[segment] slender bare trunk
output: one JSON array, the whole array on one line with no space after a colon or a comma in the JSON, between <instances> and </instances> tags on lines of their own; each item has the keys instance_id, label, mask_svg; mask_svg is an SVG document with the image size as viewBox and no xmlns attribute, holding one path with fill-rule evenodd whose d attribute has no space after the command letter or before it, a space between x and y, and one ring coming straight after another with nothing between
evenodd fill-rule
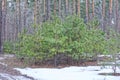
<instances>
[{"instance_id":1,"label":"slender bare trunk","mask_svg":"<svg viewBox=\"0 0 120 80\"><path fill-rule=\"evenodd\" d=\"M2 33L2 40L5 41L6 37L5 37L6 35L5 31L6 25L6 0L2 0L2 26L3 26L2 30L3 28Z\"/></svg>"},{"instance_id":2,"label":"slender bare trunk","mask_svg":"<svg viewBox=\"0 0 120 80\"><path fill-rule=\"evenodd\" d=\"M37 0L35 0L34 3L34 24L37 24Z\"/></svg>"},{"instance_id":3,"label":"slender bare trunk","mask_svg":"<svg viewBox=\"0 0 120 80\"><path fill-rule=\"evenodd\" d=\"M61 0L59 0L59 5L58 3L59 8L58 6L59 13L60 18L62 16L61 7Z\"/></svg>"},{"instance_id":4,"label":"slender bare trunk","mask_svg":"<svg viewBox=\"0 0 120 80\"><path fill-rule=\"evenodd\" d=\"M47 16L47 20L50 20L51 10L50 4L50 0L48 0L46 1L47 11L46 9Z\"/></svg>"},{"instance_id":5,"label":"slender bare trunk","mask_svg":"<svg viewBox=\"0 0 120 80\"><path fill-rule=\"evenodd\" d=\"M69 5L68 7L69 3L68 0L65 0L66 6L65 10L66 8L66 17L68 15L69 9Z\"/></svg>"},{"instance_id":6,"label":"slender bare trunk","mask_svg":"<svg viewBox=\"0 0 120 80\"><path fill-rule=\"evenodd\" d=\"M113 0L109 0L109 14L110 26L112 25L111 21L112 23L111 19L112 21L112 15L113 3L112 4Z\"/></svg>"},{"instance_id":7,"label":"slender bare trunk","mask_svg":"<svg viewBox=\"0 0 120 80\"><path fill-rule=\"evenodd\" d=\"M94 0L92 0L92 15L94 18L95 13L94 10L95 12L95 7Z\"/></svg>"},{"instance_id":8,"label":"slender bare trunk","mask_svg":"<svg viewBox=\"0 0 120 80\"><path fill-rule=\"evenodd\" d=\"M17 31L17 35L21 30L21 26L22 28L21 23L21 12L20 8L21 10L20 5L20 0L16 0L17 5L16 3L17 13L16 11L17 17L17 28L18 26Z\"/></svg>"},{"instance_id":9,"label":"slender bare trunk","mask_svg":"<svg viewBox=\"0 0 120 80\"><path fill-rule=\"evenodd\" d=\"M46 0L43 1L44 5L44 16L46 13Z\"/></svg>"},{"instance_id":10,"label":"slender bare trunk","mask_svg":"<svg viewBox=\"0 0 120 80\"><path fill-rule=\"evenodd\" d=\"M118 29L119 21L118 23L119 19L119 4L118 0L115 0L115 3L116 7L115 5L116 11L115 10L116 15L115 18L116 16L116 27L115 28L117 29L115 29L117 33Z\"/></svg>"},{"instance_id":11,"label":"slender bare trunk","mask_svg":"<svg viewBox=\"0 0 120 80\"><path fill-rule=\"evenodd\" d=\"M54 15L56 15L56 0L54 0Z\"/></svg>"},{"instance_id":12,"label":"slender bare trunk","mask_svg":"<svg viewBox=\"0 0 120 80\"><path fill-rule=\"evenodd\" d=\"M21 23L21 12L20 8L21 10L20 5L20 0L16 0L16 39L18 37L18 33L21 32L21 26L22 28Z\"/></svg>"},{"instance_id":13,"label":"slender bare trunk","mask_svg":"<svg viewBox=\"0 0 120 80\"><path fill-rule=\"evenodd\" d=\"M86 24L89 20L89 4L88 0L86 0Z\"/></svg>"},{"instance_id":14,"label":"slender bare trunk","mask_svg":"<svg viewBox=\"0 0 120 80\"><path fill-rule=\"evenodd\" d=\"M106 0L103 0L102 3L102 26L104 33L106 29L105 24L105 12L106 8L105 10L106 4Z\"/></svg>"},{"instance_id":15,"label":"slender bare trunk","mask_svg":"<svg viewBox=\"0 0 120 80\"><path fill-rule=\"evenodd\" d=\"M20 40L18 40L18 34L21 33L21 26L22 28L21 21L21 10L20 6L21 0L16 0L16 27L15 32L17 32L13 34L15 34L15 40L19 41L20 44ZM13 39L10 40L13 41ZM19 47L18 49L20 49Z\"/></svg>"},{"instance_id":16,"label":"slender bare trunk","mask_svg":"<svg viewBox=\"0 0 120 80\"><path fill-rule=\"evenodd\" d=\"M46 10L46 0L43 0L44 11L43 9L43 11L44 15L42 16L43 20L42 19L43 22L46 21L46 14L47 16L46 12L47 8Z\"/></svg>"},{"instance_id":17,"label":"slender bare trunk","mask_svg":"<svg viewBox=\"0 0 120 80\"><path fill-rule=\"evenodd\" d=\"M42 8L41 10L42 6L42 0L38 0L38 6L37 4L38 10L38 24L41 24L42 19L41 18L41 12Z\"/></svg>"},{"instance_id":18,"label":"slender bare trunk","mask_svg":"<svg viewBox=\"0 0 120 80\"><path fill-rule=\"evenodd\" d=\"M80 0L77 0L77 11L79 18L80 16Z\"/></svg>"},{"instance_id":19,"label":"slender bare trunk","mask_svg":"<svg viewBox=\"0 0 120 80\"><path fill-rule=\"evenodd\" d=\"M19 0L19 4L18 2L19 8L19 25L18 29L20 30L18 30L20 34L22 26L22 25L21 21L22 23L21 18L21 7L20 3L21 5L21 0Z\"/></svg>"},{"instance_id":20,"label":"slender bare trunk","mask_svg":"<svg viewBox=\"0 0 120 80\"><path fill-rule=\"evenodd\" d=\"M27 27L26 19L27 17L27 10L28 4L28 0L25 0L24 9L24 27Z\"/></svg>"},{"instance_id":21,"label":"slender bare trunk","mask_svg":"<svg viewBox=\"0 0 120 80\"><path fill-rule=\"evenodd\" d=\"M73 0L73 10L72 14L76 14L76 0Z\"/></svg>"},{"instance_id":22,"label":"slender bare trunk","mask_svg":"<svg viewBox=\"0 0 120 80\"><path fill-rule=\"evenodd\" d=\"M2 46L2 0L0 0L0 54L3 53Z\"/></svg>"}]
</instances>

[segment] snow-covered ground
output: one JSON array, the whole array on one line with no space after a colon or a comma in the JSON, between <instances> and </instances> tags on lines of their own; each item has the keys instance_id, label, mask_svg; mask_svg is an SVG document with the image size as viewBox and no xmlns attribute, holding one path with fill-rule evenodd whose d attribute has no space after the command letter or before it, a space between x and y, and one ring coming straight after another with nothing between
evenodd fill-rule
<instances>
[{"instance_id":1,"label":"snow-covered ground","mask_svg":"<svg viewBox=\"0 0 120 80\"><path fill-rule=\"evenodd\" d=\"M99 75L99 73L105 73L103 72L108 73L110 73L114 71L109 66L105 68L103 68L99 66L94 66L82 67L70 66L72 67L61 68L63 69L49 68L34 68L36 69L30 68L23 68L25 69L16 68L14 68L22 73L20 74L26 75L30 77L32 77L36 80L120 80L120 76L111 76L105 75L107 76L103 75ZM120 72L120 69L117 69L117 72Z\"/></svg>"},{"instance_id":2,"label":"snow-covered ground","mask_svg":"<svg viewBox=\"0 0 120 80\"><path fill-rule=\"evenodd\" d=\"M1 73L0 74L0 80L32 80L32 79L24 77L25 76L14 76L9 74Z\"/></svg>"}]
</instances>

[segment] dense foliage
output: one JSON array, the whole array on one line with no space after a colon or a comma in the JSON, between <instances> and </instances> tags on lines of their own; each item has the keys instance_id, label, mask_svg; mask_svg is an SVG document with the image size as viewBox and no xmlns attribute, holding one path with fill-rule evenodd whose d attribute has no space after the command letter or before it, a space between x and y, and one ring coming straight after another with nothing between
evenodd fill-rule
<instances>
[{"instance_id":1,"label":"dense foliage","mask_svg":"<svg viewBox=\"0 0 120 80\"><path fill-rule=\"evenodd\" d=\"M112 31L111 30L109 35L104 32L100 29L99 28L99 23L97 20L93 20L87 24L83 23L85 22L77 16L70 16L63 20L59 19L58 17L54 17L52 21L48 21L43 23L42 25L34 25L31 27L31 31L29 31L25 29L20 33L19 40L16 44L16 50L14 51L11 50L11 44L6 42L6 43L4 46L4 51L9 52L9 51L12 52L16 53L18 57L30 62L31 63L40 62L55 57L55 55L61 54L65 54L68 56L74 58L72 59L80 60L85 59L83 60L95 58L99 54L105 54L116 53L119 51L119 38L116 38L118 35L115 36L115 32ZM117 41L118 43L116 43Z\"/></svg>"}]
</instances>

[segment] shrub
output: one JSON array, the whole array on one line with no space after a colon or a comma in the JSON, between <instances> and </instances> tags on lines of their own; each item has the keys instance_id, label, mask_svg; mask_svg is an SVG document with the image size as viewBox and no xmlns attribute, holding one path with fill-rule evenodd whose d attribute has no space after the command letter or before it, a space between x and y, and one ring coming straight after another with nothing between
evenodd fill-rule
<instances>
[{"instance_id":1,"label":"shrub","mask_svg":"<svg viewBox=\"0 0 120 80\"><path fill-rule=\"evenodd\" d=\"M14 53L14 46L13 42L5 41L3 44L3 49L4 53Z\"/></svg>"},{"instance_id":2,"label":"shrub","mask_svg":"<svg viewBox=\"0 0 120 80\"><path fill-rule=\"evenodd\" d=\"M71 56L74 59L80 60L81 59L85 59L89 56L93 56L92 57L96 55L96 53L101 53L105 52L105 45L106 41L104 32L102 31L97 27L99 25L93 25L97 23L95 22L89 23L93 26L90 30L88 27L89 26L85 24L84 21L77 16L70 16L63 20L61 20L57 17L54 17L52 21L49 21L45 22L40 26L34 26L32 27L32 31L28 30L24 30L20 35L19 37L20 43L18 43L18 45L17 56L20 58L25 58L23 59L32 63L39 62L50 58L54 58L55 55L63 53L69 55L67 56Z\"/></svg>"}]
</instances>

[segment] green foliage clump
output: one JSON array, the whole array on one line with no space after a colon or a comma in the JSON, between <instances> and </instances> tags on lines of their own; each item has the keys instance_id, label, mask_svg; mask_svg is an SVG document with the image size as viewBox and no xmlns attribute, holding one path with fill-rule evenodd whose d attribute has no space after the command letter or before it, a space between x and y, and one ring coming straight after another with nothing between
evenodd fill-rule
<instances>
[{"instance_id":1,"label":"green foliage clump","mask_svg":"<svg viewBox=\"0 0 120 80\"><path fill-rule=\"evenodd\" d=\"M38 62L49 59L50 58L54 58L55 55L63 53L66 54L74 59L80 60L81 59L86 59L86 58L91 56L92 57L96 56L96 54L105 52L105 45L106 41L104 32L99 29L98 26L98 22L94 21L88 24L92 24L90 25L86 25L82 19L81 19L77 16L70 16L63 20L62 20L57 17L53 18L53 20L45 22L41 25L32 27L31 31L24 30L21 34L20 33L19 40L17 54L19 58L23 58L28 61L34 62ZM87 28L91 26L93 27L89 28Z\"/></svg>"},{"instance_id":2,"label":"green foliage clump","mask_svg":"<svg viewBox=\"0 0 120 80\"><path fill-rule=\"evenodd\" d=\"M13 42L11 42L5 41L3 44L3 49L4 53L14 53L14 47Z\"/></svg>"}]
</instances>

